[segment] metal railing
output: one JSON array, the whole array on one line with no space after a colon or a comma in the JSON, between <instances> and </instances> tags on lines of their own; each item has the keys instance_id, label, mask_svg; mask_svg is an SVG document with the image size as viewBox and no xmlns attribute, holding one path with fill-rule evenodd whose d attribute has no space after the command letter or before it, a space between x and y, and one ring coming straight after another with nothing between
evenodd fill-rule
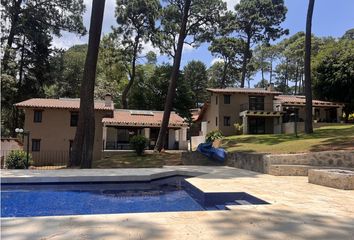
<instances>
[{"instance_id":1,"label":"metal railing","mask_svg":"<svg viewBox=\"0 0 354 240\"><path fill-rule=\"evenodd\" d=\"M70 152L68 151L39 151L37 152L30 152L30 159L28 168L31 169L47 170L52 169L59 169L66 168L68 165L70 158ZM12 151L20 151L18 150L2 150L0 151L1 161L1 168L9 168L7 162L7 160L9 156Z\"/></svg>"},{"instance_id":2,"label":"metal railing","mask_svg":"<svg viewBox=\"0 0 354 240\"><path fill-rule=\"evenodd\" d=\"M130 150L131 148L130 144L129 143L113 141L107 141L106 144L105 150Z\"/></svg>"},{"instance_id":3,"label":"metal railing","mask_svg":"<svg viewBox=\"0 0 354 240\"><path fill-rule=\"evenodd\" d=\"M256 104L242 103L244 104L240 104L240 112L245 111L249 111L247 110L254 111L281 111L280 106L278 107L272 103Z\"/></svg>"}]
</instances>

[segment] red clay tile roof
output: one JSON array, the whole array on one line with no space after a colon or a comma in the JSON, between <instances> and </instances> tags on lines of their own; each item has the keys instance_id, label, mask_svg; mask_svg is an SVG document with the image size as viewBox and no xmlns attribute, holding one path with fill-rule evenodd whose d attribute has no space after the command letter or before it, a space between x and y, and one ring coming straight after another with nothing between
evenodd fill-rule
<instances>
[{"instance_id":1,"label":"red clay tile roof","mask_svg":"<svg viewBox=\"0 0 354 240\"><path fill-rule=\"evenodd\" d=\"M209 105L209 102L205 102L202 107L197 110L198 109L191 109L195 111L190 112L192 113L192 121L194 122L198 122L196 121L202 120L203 116L205 113Z\"/></svg>"},{"instance_id":2,"label":"red clay tile roof","mask_svg":"<svg viewBox=\"0 0 354 240\"><path fill-rule=\"evenodd\" d=\"M279 95L283 93L276 91L271 91L261 88L207 88L207 91L215 93L241 93L266 94L270 94Z\"/></svg>"},{"instance_id":3,"label":"red clay tile roof","mask_svg":"<svg viewBox=\"0 0 354 240\"><path fill-rule=\"evenodd\" d=\"M46 108L67 109L79 109L79 105L80 101L79 99L65 98L55 99L33 98L15 104L16 107L21 108ZM95 101L94 106L95 110L114 110L114 106L106 107L104 101Z\"/></svg>"},{"instance_id":4,"label":"red clay tile roof","mask_svg":"<svg viewBox=\"0 0 354 240\"><path fill-rule=\"evenodd\" d=\"M286 105L305 105L305 100L306 102L305 96L296 95L278 95L280 96L275 96L275 100L279 100L282 103ZM317 100L313 100L313 105L316 106L331 106L333 107L338 106L342 106L345 104L341 103L333 102Z\"/></svg>"},{"instance_id":5,"label":"red clay tile roof","mask_svg":"<svg viewBox=\"0 0 354 240\"><path fill-rule=\"evenodd\" d=\"M136 110L127 110L119 109L114 111L114 118L102 118L102 122L107 124L111 124L115 126L134 126L145 127L143 126L150 127L159 127L161 124L163 116L163 111ZM174 112L171 112L169 124L169 127L177 127L188 126L188 124L178 115Z\"/></svg>"}]
</instances>

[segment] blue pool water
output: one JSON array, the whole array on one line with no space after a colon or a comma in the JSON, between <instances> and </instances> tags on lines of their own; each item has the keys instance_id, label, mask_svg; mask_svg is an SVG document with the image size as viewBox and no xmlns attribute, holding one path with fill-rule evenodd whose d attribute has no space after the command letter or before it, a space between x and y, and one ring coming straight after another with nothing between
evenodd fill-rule
<instances>
[{"instance_id":1,"label":"blue pool water","mask_svg":"<svg viewBox=\"0 0 354 240\"><path fill-rule=\"evenodd\" d=\"M244 193L210 193L206 195L198 189L187 183L182 178L171 178L158 181L143 183L108 183L94 184L90 183L74 184L46 184L24 185L6 185L2 186L1 197L1 217L53 216L68 215L99 214L124 213L153 212L184 211L197 211L221 209L225 209L225 204L235 204L234 199L246 199L253 204L263 204L262 200L253 197Z\"/></svg>"}]
</instances>

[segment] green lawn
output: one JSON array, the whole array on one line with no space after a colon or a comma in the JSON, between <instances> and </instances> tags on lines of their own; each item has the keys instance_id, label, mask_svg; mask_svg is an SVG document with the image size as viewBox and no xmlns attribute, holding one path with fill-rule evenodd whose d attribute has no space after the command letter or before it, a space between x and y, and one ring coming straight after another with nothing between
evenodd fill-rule
<instances>
[{"instance_id":1,"label":"green lawn","mask_svg":"<svg viewBox=\"0 0 354 240\"><path fill-rule=\"evenodd\" d=\"M181 164L181 153L165 153L167 152L159 153L151 153L153 152L146 153L142 156L138 156L133 152L124 152L116 153L108 157L105 157L100 160L93 163L93 168L146 168L161 167L164 165L177 165Z\"/></svg>"},{"instance_id":2,"label":"green lawn","mask_svg":"<svg viewBox=\"0 0 354 240\"><path fill-rule=\"evenodd\" d=\"M340 125L336 126L331 126L315 129L314 134L308 135L301 133L297 139L294 134L278 134L256 135L243 135L226 137L222 142L222 147L226 149L229 152L234 152L238 151L249 152L276 153L294 153L333 150L354 150L354 125Z\"/></svg>"}]
</instances>

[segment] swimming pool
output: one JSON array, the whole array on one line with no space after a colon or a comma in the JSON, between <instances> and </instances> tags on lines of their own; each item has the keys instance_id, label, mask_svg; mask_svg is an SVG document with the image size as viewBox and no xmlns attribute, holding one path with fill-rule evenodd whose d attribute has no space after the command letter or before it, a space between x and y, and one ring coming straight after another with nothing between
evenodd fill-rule
<instances>
[{"instance_id":1,"label":"swimming pool","mask_svg":"<svg viewBox=\"0 0 354 240\"><path fill-rule=\"evenodd\" d=\"M241 200L250 204L265 204L265 202L245 193L204 193L183 179L186 177L178 176L147 182L139 182L113 183L109 182L99 183L31 184L18 184L2 185L1 196L1 217L19 217L76 215L126 213L153 212L188 211L197 211L226 209L225 205L242 204Z\"/></svg>"}]
</instances>

